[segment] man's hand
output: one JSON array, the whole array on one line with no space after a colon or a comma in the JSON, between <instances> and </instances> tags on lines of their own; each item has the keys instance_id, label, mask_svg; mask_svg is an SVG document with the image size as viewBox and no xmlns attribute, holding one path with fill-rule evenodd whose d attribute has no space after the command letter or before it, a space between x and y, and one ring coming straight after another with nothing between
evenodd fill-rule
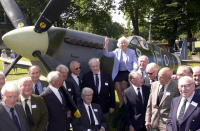
<instances>
[{"instance_id":1,"label":"man's hand","mask_svg":"<svg viewBox=\"0 0 200 131\"><path fill-rule=\"evenodd\" d=\"M131 125L129 127L129 131L135 131L134 127Z\"/></svg>"},{"instance_id":2,"label":"man's hand","mask_svg":"<svg viewBox=\"0 0 200 131\"><path fill-rule=\"evenodd\" d=\"M150 122L146 122L145 125L147 130L149 130L151 127L151 123Z\"/></svg>"},{"instance_id":3,"label":"man's hand","mask_svg":"<svg viewBox=\"0 0 200 131\"><path fill-rule=\"evenodd\" d=\"M109 108L109 113L111 114L116 110L114 108Z\"/></svg>"},{"instance_id":4,"label":"man's hand","mask_svg":"<svg viewBox=\"0 0 200 131\"><path fill-rule=\"evenodd\" d=\"M106 51L108 48L109 39L106 35L105 39L105 43L104 48Z\"/></svg>"},{"instance_id":5,"label":"man's hand","mask_svg":"<svg viewBox=\"0 0 200 131\"><path fill-rule=\"evenodd\" d=\"M71 111L69 111L71 110L67 111L67 118L70 118L71 116Z\"/></svg>"}]
</instances>

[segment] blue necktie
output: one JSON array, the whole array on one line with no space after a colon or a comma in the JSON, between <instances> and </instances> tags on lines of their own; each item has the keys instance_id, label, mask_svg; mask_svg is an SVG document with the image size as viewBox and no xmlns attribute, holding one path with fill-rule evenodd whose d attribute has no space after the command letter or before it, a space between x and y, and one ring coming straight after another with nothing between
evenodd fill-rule
<instances>
[{"instance_id":1,"label":"blue necktie","mask_svg":"<svg viewBox=\"0 0 200 131\"><path fill-rule=\"evenodd\" d=\"M14 112L14 108L10 108L10 111L12 115L12 118L18 130L19 131L21 131L21 128L17 117Z\"/></svg>"}]
</instances>

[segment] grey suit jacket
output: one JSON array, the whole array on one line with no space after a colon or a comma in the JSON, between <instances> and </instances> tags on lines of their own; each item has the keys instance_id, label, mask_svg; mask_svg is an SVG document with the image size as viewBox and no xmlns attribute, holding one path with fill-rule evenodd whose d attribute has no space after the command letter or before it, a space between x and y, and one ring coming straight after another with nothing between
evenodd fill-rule
<instances>
[{"instance_id":1,"label":"grey suit jacket","mask_svg":"<svg viewBox=\"0 0 200 131\"><path fill-rule=\"evenodd\" d=\"M151 91L148 102L147 107L145 118L145 121L151 123L152 128L157 128L158 126L159 121L160 121L164 124L166 124L166 121L168 117L168 115L170 111L171 102L173 98L180 95L177 85L177 81L173 79L165 86L165 91L163 95L163 96L159 105L157 105L157 99L159 90L160 82L158 81L154 82L151 87Z\"/></svg>"},{"instance_id":2,"label":"grey suit jacket","mask_svg":"<svg viewBox=\"0 0 200 131\"><path fill-rule=\"evenodd\" d=\"M0 131L18 131L18 130L13 121L6 110L3 106L1 102L0 104ZM21 106L18 102L14 107L18 115L21 127L21 131L29 131L28 122L27 124L25 113L23 109L22 104Z\"/></svg>"}]
</instances>

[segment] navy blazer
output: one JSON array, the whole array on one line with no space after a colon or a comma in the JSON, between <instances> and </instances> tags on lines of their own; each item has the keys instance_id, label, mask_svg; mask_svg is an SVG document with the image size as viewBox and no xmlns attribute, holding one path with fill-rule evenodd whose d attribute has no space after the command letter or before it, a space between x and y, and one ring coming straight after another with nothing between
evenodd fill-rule
<instances>
[{"instance_id":1,"label":"navy blazer","mask_svg":"<svg viewBox=\"0 0 200 131\"><path fill-rule=\"evenodd\" d=\"M101 82L101 89L99 93L97 92L96 87L94 81L93 73L91 71L87 73L83 76L82 88L87 87L91 88L94 91L92 103L96 103L100 105L103 112L103 113L107 113L109 110L109 108L115 108L115 99L114 84L110 75L110 74L107 73L102 71L100 72Z\"/></svg>"},{"instance_id":2,"label":"navy blazer","mask_svg":"<svg viewBox=\"0 0 200 131\"><path fill-rule=\"evenodd\" d=\"M69 122L67 120L67 114L68 108L62 104L61 103L57 97L49 87L47 87L47 89L40 95L43 97L47 107L49 116L48 120L47 131L69 131Z\"/></svg>"},{"instance_id":3,"label":"navy blazer","mask_svg":"<svg viewBox=\"0 0 200 131\"><path fill-rule=\"evenodd\" d=\"M200 95L196 93L195 93L192 99L190 104L185 113L182 121L180 125L180 131L200 131ZM178 131L177 128L177 110L182 97L183 96L178 96L180 97L177 97L172 100L171 107L167 122L167 131Z\"/></svg>"},{"instance_id":4,"label":"navy blazer","mask_svg":"<svg viewBox=\"0 0 200 131\"><path fill-rule=\"evenodd\" d=\"M114 51L110 52L107 51L109 50L105 50L104 49L103 54L108 57L112 57L114 58L114 62L112 74L112 79L114 80L118 73L119 69L119 64L121 63L119 63L121 58L121 54L122 50L120 48L116 48ZM129 72L133 71L131 70L136 70L138 67L137 57L134 50L127 48L126 53L127 55L126 66Z\"/></svg>"},{"instance_id":5,"label":"navy blazer","mask_svg":"<svg viewBox=\"0 0 200 131\"><path fill-rule=\"evenodd\" d=\"M99 130L99 128L104 127L106 131L108 130L108 125L106 120L103 115L101 108L98 104L94 104L94 103L91 104L96 117L99 123L99 126L95 126L95 127L90 125L90 120L85 107L83 103L82 103L78 105L78 108L81 114L81 117L79 118L73 118L72 123L73 127L73 131L87 131L89 129L93 129L95 131Z\"/></svg>"},{"instance_id":6,"label":"navy blazer","mask_svg":"<svg viewBox=\"0 0 200 131\"><path fill-rule=\"evenodd\" d=\"M145 116L146 108L150 92L150 87L148 86L143 85L141 88L142 88L142 92L143 104L141 104L138 100L137 94L136 93L134 89L131 84L131 86L129 88L125 89L124 94L124 99L126 112L126 116L128 124L128 125L132 125L135 129L136 130L140 130L145 127Z\"/></svg>"}]
</instances>

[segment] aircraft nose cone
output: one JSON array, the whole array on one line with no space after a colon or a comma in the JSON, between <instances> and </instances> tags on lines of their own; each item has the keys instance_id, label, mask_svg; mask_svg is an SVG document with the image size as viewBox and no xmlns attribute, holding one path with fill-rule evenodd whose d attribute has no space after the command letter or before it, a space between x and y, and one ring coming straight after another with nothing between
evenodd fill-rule
<instances>
[{"instance_id":1,"label":"aircraft nose cone","mask_svg":"<svg viewBox=\"0 0 200 131\"><path fill-rule=\"evenodd\" d=\"M7 47L13 50L18 54L20 54L20 55L30 59L31 60L35 60L36 58L32 56L32 53L37 50L39 50L43 56L44 55L45 55L48 48L48 36L47 32L39 33L34 32L34 27L32 26L28 26L30 27L25 27L16 29L9 32L4 35L3 35L2 39L4 43L5 43Z\"/></svg>"}]
</instances>

